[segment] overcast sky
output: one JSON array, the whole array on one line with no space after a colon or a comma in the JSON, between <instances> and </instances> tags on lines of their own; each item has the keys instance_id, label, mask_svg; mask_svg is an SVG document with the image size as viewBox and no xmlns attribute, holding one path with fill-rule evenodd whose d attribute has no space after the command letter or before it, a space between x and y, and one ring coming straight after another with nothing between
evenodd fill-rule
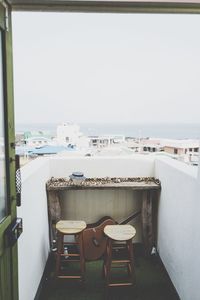
<instances>
[{"instance_id":1,"label":"overcast sky","mask_svg":"<svg viewBox=\"0 0 200 300\"><path fill-rule=\"evenodd\" d=\"M24 13L13 13L14 74L15 98L15 114L17 123L31 122L58 123L66 121L87 122L199 122L200 100L200 15L170 15L118 14Z\"/></svg>"}]
</instances>

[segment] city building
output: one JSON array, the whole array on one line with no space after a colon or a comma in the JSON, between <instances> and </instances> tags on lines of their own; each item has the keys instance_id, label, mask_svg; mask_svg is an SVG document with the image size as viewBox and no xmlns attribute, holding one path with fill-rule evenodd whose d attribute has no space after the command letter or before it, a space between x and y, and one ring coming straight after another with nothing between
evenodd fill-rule
<instances>
[{"instance_id":1,"label":"city building","mask_svg":"<svg viewBox=\"0 0 200 300\"><path fill-rule=\"evenodd\" d=\"M199 151L199 141L195 140L191 140L185 139L187 140L163 140L162 143L164 151L171 154L183 155L188 154L198 153Z\"/></svg>"},{"instance_id":2,"label":"city building","mask_svg":"<svg viewBox=\"0 0 200 300\"><path fill-rule=\"evenodd\" d=\"M100 136L89 136L90 143L89 141L90 148L91 147L98 148L102 148L111 146L116 145L121 145L125 143L125 136L121 135L104 135Z\"/></svg>"},{"instance_id":3,"label":"city building","mask_svg":"<svg viewBox=\"0 0 200 300\"><path fill-rule=\"evenodd\" d=\"M162 142L163 148L165 153L170 153L168 154L174 155L175 158L186 163L193 165L198 165L199 157L199 141L197 140L191 140L188 139L184 140L163 140Z\"/></svg>"},{"instance_id":4,"label":"city building","mask_svg":"<svg viewBox=\"0 0 200 300\"><path fill-rule=\"evenodd\" d=\"M56 139L58 144L61 145L67 145L69 144L77 146L79 148L87 148L89 145L89 141L87 137L83 135L84 134L80 132L80 126L76 124L69 122L68 122L57 126L57 134Z\"/></svg>"},{"instance_id":5,"label":"city building","mask_svg":"<svg viewBox=\"0 0 200 300\"><path fill-rule=\"evenodd\" d=\"M157 152L162 151L164 150L162 145L161 144L161 139L146 138L145 140L145 138L141 138L140 141L141 148L141 152Z\"/></svg>"},{"instance_id":6,"label":"city building","mask_svg":"<svg viewBox=\"0 0 200 300\"><path fill-rule=\"evenodd\" d=\"M24 144L28 147L34 147L36 148L45 146L50 145L54 144L53 143L52 140L45 137L41 137L43 136L39 137L31 137L24 140Z\"/></svg>"}]
</instances>

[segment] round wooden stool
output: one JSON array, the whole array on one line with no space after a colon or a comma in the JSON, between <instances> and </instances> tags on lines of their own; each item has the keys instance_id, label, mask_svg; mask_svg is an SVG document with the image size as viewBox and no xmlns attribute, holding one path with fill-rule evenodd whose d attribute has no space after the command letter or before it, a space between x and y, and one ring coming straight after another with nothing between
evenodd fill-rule
<instances>
[{"instance_id":1,"label":"round wooden stool","mask_svg":"<svg viewBox=\"0 0 200 300\"><path fill-rule=\"evenodd\" d=\"M132 239L136 233L136 229L131 225L108 225L104 227L104 232L107 237L107 243L106 250L103 267L103 273L105 277L106 281L106 287L125 286L129 286L133 285L135 280L134 275L134 263L133 248ZM126 268L128 275L126 281L122 280L114 281L116 282L111 281L111 268L123 268ZM121 257L121 253L123 253L123 258ZM124 259L124 253L126 257Z\"/></svg>"},{"instance_id":2,"label":"round wooden stool","mask_svg":"<svg viewBox=\"0 0 200 300\"><path fill-rule=\"evenodd\" d=\"M56 223L57 237L57 242L58 246L57 246L56 269L56 276L57 278L68 279L79 279L84 282L85 266L85 262L83 250L83 238L82 233L85 228L86 228L86 224L84 221L68 220L60 220L60 221ZM79 262L80 264L80 274L78 275L71 275L67 274L67 276L61 269L61 265L62 265L66 262ZM75 241L71 242L65 242L63 237L73 235L75 239ZM76 251L70 251L70 248L68 248L67 254L65 250L66 246L70 246L74 248L76 247Z\"/></svg>"}]
</instances>

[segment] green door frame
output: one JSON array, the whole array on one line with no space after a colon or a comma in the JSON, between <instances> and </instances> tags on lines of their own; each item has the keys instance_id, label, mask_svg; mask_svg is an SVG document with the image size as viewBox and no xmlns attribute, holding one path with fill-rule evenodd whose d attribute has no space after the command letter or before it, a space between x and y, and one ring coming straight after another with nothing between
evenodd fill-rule
<instances>
[{"instance_id":1,"label":"green door frame","mask_svg":"<svg viewBox=\"0 0 200 300\"><path fill-rule=\"evenodd\" d=\"M3 69L4 109L5 143L6 169L7 202L7 208L6 217L0 222L0 300L18 300L18 276L17 253L17 243L12 247L9 246L5 232L8 227L16 218L16 199L15 176L15 147L14 112L13 85L13 75L12 52L12 43L11 20L11 9L4 1L3 5L0 1L0 26L2 34Z\"/></svg>"},{"instance_id":2,"label":"green door frame","mask_svg":"<svg viewBox=\"0 0 200 300\"><path fill-rule=\"evenodd\" d=\"M15 11L25 11L66 12L73 12L102 13L138 13L173 14L200 14L200 2L194 0L194 2L187 0L175 1L177 0L153 0L149 1L143 0L103 0L62 0L63 1L57 0L11 0L12 10Z\"/></svg>"}]
</instances>

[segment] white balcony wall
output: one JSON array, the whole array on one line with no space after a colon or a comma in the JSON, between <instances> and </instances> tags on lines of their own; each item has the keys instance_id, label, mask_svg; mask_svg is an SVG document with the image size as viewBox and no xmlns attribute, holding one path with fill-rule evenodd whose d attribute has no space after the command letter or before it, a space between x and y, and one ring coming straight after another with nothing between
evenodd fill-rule
<instances>
[{"instance_id":1,"label":"white balcony wall","mask_svg":"<svg viewBox=\"0 0 200 300\"><path fill-rule=\"evenodd\" d=\"M154 157L147 156L143 155L137 155L137 154L130 158L130 156L124 157L87 157L79 158L75 157L65 158L52 158L50 161L50 168L51 176L58 177L67 177L72 174L73 171L78 171L83 172L86 177L122 177L137 177L142 176L146 177L150 176L154 176Z\"/></svg>"},{"instance_id":2,"label":"white balcony wall","mask_svg":"<svg viewBox=\"0 0 200 300\"><path fill-rule=\"evenodd\" d=\"M155 162L155 176L161 180L162 187L158 213L158 250L161 258L172 281L181 299L182 300L199 300L200 298L199 280L200 276L200 255L200 240L199 236L200 220L199 216L200 208L200 201L199 184L197 174L197 168L189 166L175 160L164 158L157 158Z\"/></svg>"},{"instance_id":3,"label":"white balcony wall","mask_svg":"<svg viewBox=\"0 0 200 300\"><path fill-rule=\"evenodd\" d=\"M32 300L34 299L43 274L46 263L49 253L49 245L48 222L47 205L45 185L50 176L49 170L49 161L44 158L40 158L33 161L23 167L21 171L22 177L22 205L17 210L18 216L23 218L23 232L18 241L19 290L19 300Z\"/></svg>"},{"instance_id":4,"label":"white balcony wall","mask_svg":"<svg viewBox=\"0 0 200 300\"><path fill-rule=\"evenodd\" d=\"M169 275L181 299L182 300L200 300L200 293L198 287L200 272L199 270L200 260L199 254L200 250L200 241L199 236L200 220L199 216L200 206L199 196L200 196L199 180L197 176L197 168L188 166L177 161L167 158L156 158L136 155L134 158L126 157L113 158L109 157L63 158L37 159L22 168L22 205L18 210L18 216L23 218L24 231L18 242L19 256L19 300L33 300L36 294L43 273L50 249L49 248L48 220L45 184L50 177L67 177L74 171L82 171L88 177L120 176L124 177L133 176L155 176L161 180L162 187L158 213L158 251Z\"/></svg>"}]
</instances>

